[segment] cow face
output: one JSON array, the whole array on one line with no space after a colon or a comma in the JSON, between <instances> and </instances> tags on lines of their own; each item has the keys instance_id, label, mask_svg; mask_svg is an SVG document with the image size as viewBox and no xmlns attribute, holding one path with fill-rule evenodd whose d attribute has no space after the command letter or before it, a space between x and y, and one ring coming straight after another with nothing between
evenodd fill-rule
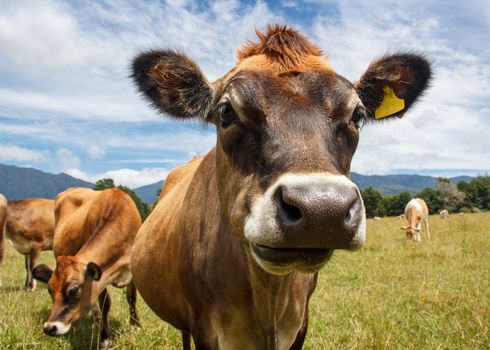
<instances>
[{"instance_id":1,"label":"cow face","mask_svg":"<svg viewBox=\"0 0 490 350\"><path fill-rule=\"evenodd\" d=\"M284 274L292 271L315 272L326 262L334 249L358 249L365 243L365 212L359 189L349 179L350 164L358 143L360 130L363 124L381 117L391 118L403 115L425 88L430 76L430 64L422 57L411 54L401 54L383 57L371 65L357 83L353 84L334 72L318 48L297 32L285 27L269 27L267 34L258 33L261 43L250 43L239 52L239 62L235 68L213 84L209 83L194 62L184 55L173 51L149 52L136 58L133 65L133 75L140 89L158 110L174 118L187 118L196 117L217 126L216 173L221 209L234 231L247 245L256 262L267 271L274 274Z\"/></svg>"},{"instance_id":2,"label":"cow face","mask_svg":"<svg viewBox=\"0 0 490 350\"><path fill-rule=\"evenodd\" d=\"M65 256L61 256L57 258L57 263L54 272L47 265L39 265L33 269L33 274L34 278L48 283L48 289L53 301L53 305L48 320L44 325L44 331L47 335L56 336L62 335L68 332L72 325L78 321L95 307L98 295L98 290L97 281L100 279L102 272L99 266L93 262L85 263L78 261L75 257Z\"/></svg>"}]
</instances>

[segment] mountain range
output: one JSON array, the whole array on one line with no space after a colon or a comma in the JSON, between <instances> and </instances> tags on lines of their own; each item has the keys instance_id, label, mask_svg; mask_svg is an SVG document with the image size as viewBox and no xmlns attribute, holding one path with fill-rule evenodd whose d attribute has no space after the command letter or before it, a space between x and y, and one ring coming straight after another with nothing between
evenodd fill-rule
<instances>
[{"instance_id":1,"label":"mountain range","mask_svg":"<svg viewBox=\"0 0 490 350\"><path fill-rule=\"evenodd\" d=\"M58 174L52 174L31 168L26 168L0 164L0 191L8 200L31 198L35 197L50 198L54 198L58 193L63 191L70 187L81 187L92 188L95 184L78 179L64 173ZM437 178L432 176L412 175L364 175L353 173L351 175L352 180L362 189L369 187L373 187L379 191L384 195L389 195L407 191L413 195L425 188L430 187L435 187L437 183ZM133 189L144 202L151 204L156 200L158 190L163 186L163 180L155 183ZM469 176L460 176L449 178L454 184L462 180L469 181L473 178Z\"/></svg>"}]
</instances>

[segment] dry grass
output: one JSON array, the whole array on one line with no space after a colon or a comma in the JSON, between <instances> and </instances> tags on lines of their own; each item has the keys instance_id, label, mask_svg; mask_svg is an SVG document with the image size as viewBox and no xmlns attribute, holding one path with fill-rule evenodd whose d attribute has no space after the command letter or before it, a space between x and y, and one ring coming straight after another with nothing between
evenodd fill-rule
<instances>
[{"instance_id":1,"label":"dry grass","mask_svg":"<svg viewBox=\"0 0 490 350\"><path fill-rule=\"evenodd\" d=\"M407 242L399 228L402 223L397 217L368 222L368 240L365 248L355 253L337 252L332 262L321 272L318 286L310 305L311 319L305 349L490 349L490 212L460 216L454 215L445 221L435 217L431 218L432 240L419 243ZM0 269L0 349L96 349L98 331L88 318L72 329L67 336L56 338L45 336L42 331L42 325L47 316L50 305L50 297L42 284L34 294L23 291L24 273L23 257L9 247L4 264ZM180 335L176 330L160 321L139 298L138 310L142 320L142 328L131 328L128 323L129 317L123 291L111 288L113 299L110 322L114 335L114 349L181 349ZM54 263L50 252L44 252L42 258L43 262Z\"/></svg>"}]
</instances>

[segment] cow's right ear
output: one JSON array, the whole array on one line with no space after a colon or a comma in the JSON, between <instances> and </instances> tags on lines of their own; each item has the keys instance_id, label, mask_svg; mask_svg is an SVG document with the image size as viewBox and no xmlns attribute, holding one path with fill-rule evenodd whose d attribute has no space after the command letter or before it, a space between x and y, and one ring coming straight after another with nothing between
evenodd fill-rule
<instances>
[{"instance_id":1,"label":"cow's right ear","mask_svg":"<svg viewBox=\"0 0 490 350\"><path fill-rule=\"evenodd\" d=\"M44 264L42 264L35 266L32 270L32 274L35 279L46 283L49 281L52 275L53 271L51 268Z\"/></svg>"},{"instance_id":2,"label":"cow's right ear","mask_svg":"<svg viewBox=\"0 0 490 350\"><path fill-rule=\"evenodd\" d=\"M151 103L157 110L171 117L185 119L195 117L206 120L211 109L214 94L213 89L195 62L183 54L170 50L152 51L141 54L134 59L132 65L132 77L136 83L139 90Z\"/></svg>"}]
</instances>

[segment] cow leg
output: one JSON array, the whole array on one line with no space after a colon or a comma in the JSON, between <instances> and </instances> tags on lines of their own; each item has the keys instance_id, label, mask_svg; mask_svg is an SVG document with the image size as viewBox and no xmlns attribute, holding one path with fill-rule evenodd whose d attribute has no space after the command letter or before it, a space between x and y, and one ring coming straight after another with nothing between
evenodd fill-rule
<instances>
[{"instance_id":1,"label":"cow leg","mask_svg":"<svg viewBox=\"0 0 490 350\"><path fill-rule=\"evenodd\" d=\"M189 332L181 331L182 336L183 350L191 350L191 336Z\"/></svg>"},{"instance_id":2,"label":"cow leg","mask_svg":"<svg viewBox=\"0 0 490 350\"><path fill-rule=\"evenodd\" d=\"M38 248L32 248L30 252L30 253L25 256L26 279L26 283L25 286L27 291L34 291L36 288L36 280L33 278L32 273L32 269L35 267L40 254L40 249Z\"/></svg>"},{"instance_id":3,"label":"cow leg","mask_svg":"<svg viewBox=\"0 0 490 350\"><path fill-rule=\"evenodd\" d=\"M303 346L307 332L308 324L308 311L306 311L305 317L303 321L303 323L298 333L294 342L290 348L290 350L300 350L304 347Z\"/></svg>"},{"instance_id":4,"label":"cow leg","mask_svg":"<svg viewBox=\"0 0 490 350\"><path fill-rule=\"evenodd\" d=\"M100 337L100 349L108 349L111 345L111 334L108 321L108 315L111 305L111 299L106 289L104 289L99 296L98 301L99 299L99 305L102 312L102 317Z\"/></svg>"},{"instance_id":5,"label":"cow leg","mask_svg":"<svg viewBox=\"0 0 490 350\"><path fill-rule=\"evenodd\" d=\"M98 305L95 305L92 310L92 318L94 323L96 324L100 324L102 317L100 309Z\"/></svg>"},{"instance_id":6,"label":"cow leg","mask_svg":"<svg viewBox=\"0 0 490 350\"><path fill-rule=\"evenodd\" d=\"M135 326L140 326L140 324L136 310L137 292L136 288L132 280L131 281L126 288L126 299L128 303L129 307L130 315L130 325Z\"/></svg>"},{"instance_id":7,"label":"cow leg","mask_svg":"<svg viewBox=\"0 0 490 350\"><path fill-rule=\"evenodd\" d=\"M426 231L427 233L427 238L430 239L429 223L429 221L427 217L425 220Z\"/></svg>"}]
</instances>

